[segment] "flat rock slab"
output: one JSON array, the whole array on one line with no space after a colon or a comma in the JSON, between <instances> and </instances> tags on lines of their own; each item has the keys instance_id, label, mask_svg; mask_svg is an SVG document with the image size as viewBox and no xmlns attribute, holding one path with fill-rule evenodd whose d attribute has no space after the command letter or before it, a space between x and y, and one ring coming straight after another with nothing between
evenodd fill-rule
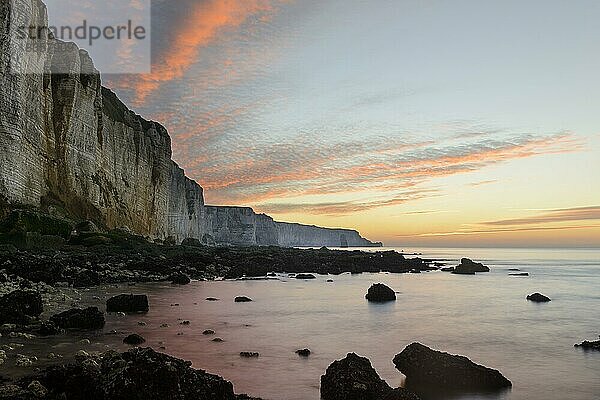
<instances>
[{"instance_id":1,"label":"flat rock slab","mask_svg":"<svg viewBox=\"0 0 600 400\"><path fill-rule=\"evenodd\" d=\"M512 383L498 371L475 363L463 356L450 354L432 349L420 343L413 343L393 358L393 362L397 369L406 376L408 385L425 386L425 385L444 389L462 391L496 390L511 387Z\"/></svg>"}]
</instances>

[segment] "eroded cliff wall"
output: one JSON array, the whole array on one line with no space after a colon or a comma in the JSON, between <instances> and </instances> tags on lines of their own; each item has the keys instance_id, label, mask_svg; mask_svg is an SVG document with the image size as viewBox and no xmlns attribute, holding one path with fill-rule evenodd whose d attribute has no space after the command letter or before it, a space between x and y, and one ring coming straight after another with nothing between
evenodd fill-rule
<instances>
[{"instance_id":1,"label":"eroded cliff wall","mask_svg":"<svg viewBox=\"0 0 600 400\"><path fill-rule=\"evenodd\" d=\"M8 203L34 206L51 212L94 221L107 228L126 226L138 234L156 238L174 237L177 241L189 237L200 237L204 230L204 205L202 188L188 177L172 160L170 137L162 125L145 120L131 111L109 90L101 86L101 78L88 54L73 44L50 39L38 43L39 52L26 51L23 42L8 34L11 18L15 18L10 1L3 0L0 7L0 103L0 191ZM28 26L47 26L46 6L40 0L28 0L21 3L25 8L18 13L19 23ZM23 70L19 65L40 73L20 74L10 71Z\"/></svg>"}]
</instances>

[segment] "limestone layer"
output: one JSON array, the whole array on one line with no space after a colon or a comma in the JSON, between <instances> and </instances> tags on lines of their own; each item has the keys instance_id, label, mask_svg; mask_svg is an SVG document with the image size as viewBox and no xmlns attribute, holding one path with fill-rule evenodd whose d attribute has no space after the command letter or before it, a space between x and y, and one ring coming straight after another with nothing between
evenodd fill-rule
<instances>
[{"instance_id":1,"label":"limestone layer","mask_svg":"<svg viewBox=\"0 0 600 400\"><path fill-rule=\"evenodd\" d=\"M52 214L93 221L106 229L126 226L137 234L158 239L172 238L179 242L186 238L196 238L208 243L246 245L319 246L372 246L355 231L337 230L276 222L270 217L242 207L205 207L202 187L185 176L184 172L172 159L171 141L166 129L158 123L145 120L127 108L114 93L101 85L101 77L87 52L72 44L49 38L39 43L38 51L27 51L24 43L9 32L11 19L19 18L19 24L26 26L47 26L46 6L39 0L20 0L23 9L17 14L11 9L13 1L2 1L0 5L0 206L7 208L31 206ZM39 72L27 74L12 73L16 68Z\"/></svg>"}]
</instances>

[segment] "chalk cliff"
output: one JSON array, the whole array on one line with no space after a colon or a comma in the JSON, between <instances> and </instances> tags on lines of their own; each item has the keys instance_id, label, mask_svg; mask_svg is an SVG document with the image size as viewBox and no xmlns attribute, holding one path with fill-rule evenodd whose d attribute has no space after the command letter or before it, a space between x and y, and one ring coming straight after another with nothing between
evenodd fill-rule
<instances>
[{"instance_id":1,"label":"chalk cliff","mask_svg":"<svg viewBox=\"0 0 600 400\"><path fill-rule=\"evenodd\" d=\"M8 31L13 17L11 2L2 0L0 7L0 209L31 206L51 214L92 221L106 229L126 226L137 234L153 238L182 240L186 238L197 238L207 243L246 245L321 246L338 246L346 243L350 246L365 246L374 245L354 231L336 230L275 222L269 216L254 213L250 208L205 206L202 187L185 176L184 171L172 160L171 141L166 129L158 123L144 119L127 108L114 93L101 85L101 77L87 52L70 43L66 43L50 38L43 40L38 52L26 51L23 41L16 40ZM26 7L18 16L22 25L47 26L46 6L39 0L22 0ZM10 73L16 65L39 73L23 74Z\"/></svg>"}]
</instances>

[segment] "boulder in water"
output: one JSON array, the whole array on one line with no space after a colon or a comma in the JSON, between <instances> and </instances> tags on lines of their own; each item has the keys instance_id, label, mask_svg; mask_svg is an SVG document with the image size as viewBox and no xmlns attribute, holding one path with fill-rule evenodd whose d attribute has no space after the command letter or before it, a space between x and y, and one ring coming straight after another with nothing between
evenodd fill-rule
<instances>
[{"instance_id":1,"label":"boulder in water","mask_svg":"<svg viewBox=\"0 0 600 400\"><path fill-rule=\"evenodd\" d=\"M386 285L381 283L377 283L372 285L369 289L365 297L368 301L375 302L381 302L396 301L396 295L394 291Z\"/></svg>"},{"instance_id":2,"label":"boulder in water","mask_svg":"<svg viewBox=\"0 0 600 400\"><path fill-rule=\"evenodd\" d=\"M441 389L462 391L481 390L497 390L513 386L511 382L502 375L499 371L474 363L466 357L437 351L419 343L412 343L401 352L395 356L393 362L397 369L405 375L409 386L435 387Z\"/></svg>"},{"instance_id":3,"label":"boulder in water","mask_svg":"<svg viewBox=\"0 0 600 400\"><path fill-rule=\"evenodd\" d=\"M85 309L74 308L55 315L50 318L50 321L54 323L58 327L62 329L75 330L96 330L104 328L105 322L104 313L100 311L97 307L89 307Z\"/></svg>"},{"instance_id":4,"label":"boulder in water","mask_svg":"<svg viewBox=\"0 0 600 400\"><path fill-rule=\"evenodd\" d=\"M240 303L243 302L252 302L253 300L248 297L244 296L237 296L236 298L235 296L234 302Z\"/></svg>"},{"instance_id":5,"label":"boulder in water","mask_svg":"<svg viewBox=\"0 0 600 400\"><path fill-rule=\"evenodd\" d=\"M380 400L384 399L405 400L419 400L416 395L406 390L401 388L394 390L383 380L379 376L367 358L359 356L353 353L349 353L344 359L335 361L328 367L325 374L321 378L321 387L320 391L322 400Z\"/></svg>"},{"instance_id":6,"label":"boulder in water","mask_svg":"<svg viewBox=\"0 0 600 400\"><path fill-rule=\"evenodd\" d=\"M122 295L114 296L107 300L106 305L107 312L124 312L128 313L143 312L147 312L149 309L148 297L145 295L125 294L120 294Z\"/></svg>"},{"instance_id":7,"label":"boulder in water","mask_svg":"<svg viewBox=\"0 0 600 400\"><path fill-rule=\"evenodd\" d=\"M180 285L186 285L190 283L191 282L190 277L183 273L173 273L169 278L173 284Z\"/></svg>"},{"instance_id":8,"label":"boulder in water","mask_svg":"<svg viewBox=\"0 0 600 400\"><path fill-rule=\"evenodd\" d=\"M143 343L145 343L146 340L140 335L136 334L131 334L129 335L123 339L123 343L130 345L137 346Z\"/></svg>"},{"instance_id":9,"label":"boulder in water","mask_svg":"<svg viewBox=\"0 0 600 400\"><path fill-rule=\"evenodd\" d=\"M580 347L586 350L600 350L600 340L592 341L588 341L586 340L582 342L583 343L573 345L576 347Z\"/></svg>"},{"instance_id":10,"label":"boulder in water","mask_svg":"<svg viewBox=\"0 0 600 400\"><path fill-rule=\"evenodd\" d=\"M461 262L458 266L457 265L452 273L455 274L474 275L475 273L482 272L490 272L489 268L480 263L475 262L467 258L462 258Z\"/></svg>"},{"instance_id":11,"label":"boulder in water","mask_svg":"<svg viewBox=\"0 0 600 400\"><path fill-rule=\"evenodd\" d=\"M550 298L540 293L535 293L527 296L527 300L535 302L550 302L551 300Z\"/></svg>"},{"instance_id":12,"label":"boulder in water","mask_svg":"<svg viewBox=\"0 0 600 400\"><path fill-rule=\"evenodd\" d=\"M305 349L301 349L297 350L296 351L295 353L302 357L306 357L310 356L311 352L311 350L306 348Z\"/></svg>"}]
</instances>

